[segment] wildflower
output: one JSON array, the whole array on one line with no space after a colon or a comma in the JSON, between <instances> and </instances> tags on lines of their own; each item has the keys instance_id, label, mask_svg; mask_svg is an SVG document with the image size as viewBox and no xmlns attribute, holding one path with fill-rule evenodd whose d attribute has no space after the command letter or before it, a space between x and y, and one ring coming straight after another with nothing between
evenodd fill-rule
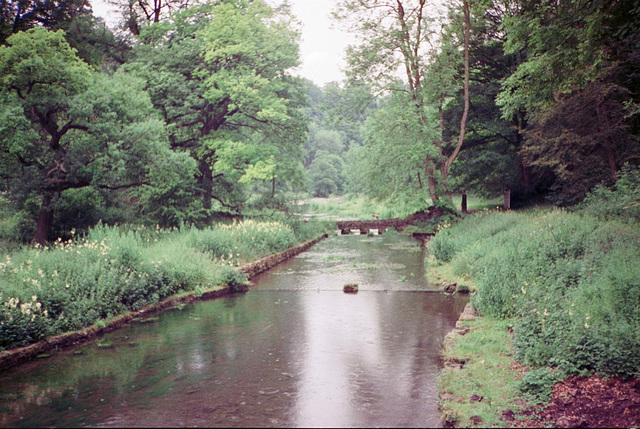
<instances>
[{"instance_id":1,"label":"wildflower","mask_svg":"<svg viewBox=\"0 0 640 429\"><path fill-rule=\"evenodd\" d=\"M584 327L588 329L590 326L587 322L586 324L585 322Z\"/></svg>"},{"instance_id":2,"label":"wildflower","mask_svg":"<svg viewBox=\"0 0 640 429\"><path fill-rule=\"evenodd\" d=\"M36 302L37 301L37 297L38 296L34 295L30 298L32 298L32 301Z\"/></svg>"},{"instance_id":3,"label":"wildflower","mask_svg":"<svg viewBox=\"0 0 640 429\"><path fill-rule=\"evenodd\" d=\"M31 314L31 303L24 303L20 305L21 314L22 313L23 315L27 315Z\"/></svg>"},{"instance_id":4,"label":"wildflower","mask_svg":"<svg viewBox=\"0 0 640 429\"><path fill-rule=\"evenodd\" d=\"M523 294L526 294L526 289L523 287L521 287L521 290Z\"/></svg>"}]
</instances>

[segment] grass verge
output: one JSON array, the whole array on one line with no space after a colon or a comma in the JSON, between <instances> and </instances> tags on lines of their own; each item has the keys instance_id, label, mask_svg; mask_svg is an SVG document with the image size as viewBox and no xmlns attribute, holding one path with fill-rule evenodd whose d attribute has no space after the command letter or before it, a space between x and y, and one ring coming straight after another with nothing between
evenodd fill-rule
<instances>
[{"instance_id":1,"label":"grass verge","mask_svg":"<svg viewBox=\"0 0 640 429\"><path fill-rule=\"evenodd\" d=\"M515 360L508 321L487 317L480 317L476 319L460 322L469 329L465 336L457 335L451 340L443 351L445 366L438 379L439 393L439 405L445 426L452 427L504 427L508 425L499 418L504 412L516 410L520 408L519 389L521 372Z\"/></svg>"}]
</instances>

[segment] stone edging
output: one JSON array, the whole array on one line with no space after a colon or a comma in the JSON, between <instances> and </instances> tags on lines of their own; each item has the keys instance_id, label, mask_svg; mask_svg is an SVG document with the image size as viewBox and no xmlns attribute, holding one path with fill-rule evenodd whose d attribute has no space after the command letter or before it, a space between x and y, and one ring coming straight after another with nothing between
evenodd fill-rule
<instances>
[{"instance_id":1,"label":"stone edging","mask_svg":"<svg viewBox=\"0 0 640 429\"><path fill-rule=\"evenodd\" d=\"M454 329L447 334L443 340L442 351L443 356L450 351L454 344L463 336L470 332L471 328L461 322L466 321L473 320L479 317L471 305L471 303L467 303L456 324ZM456 370L460 369L464 366L465 362L460 362L456 360L445 358L445 365L443 370Z\"/></svg>"},{"instance_id":2,"label":"stone edging","mask_svg":"<svg viewBox=\"0 0 640 429\"><path fill-rule=\"evenodd\" d=\"M256 261L245 264L240 267L240 270L247 274L250 279L280 263L296 255L305 251L322 240L328 237L328 233L317 238L300 244L299 244L281 252L268 256Z\"/></svg>"},{"instance_id":3,"label":"stone edging","mask_svg":"<svg viewBox=\"0 0 640 429\"><path fill-rule=\"evenodd\" d=\"M104 326L99 326L95 324L79 330L65 333L44 339L38 342L0 353L0 371L34 358L39 355L58 348L62 348L88 341L104 333L110 332L135 319L159 312L183 303L187 303L218 298L230 294L228 286L216 286L201 293L197 293L193 291L180 293L169 297L157 303L146 306L139 310L118 315L106 320ZM294 246L284 251L241 266L239 269L247 274L250 278L308 249L329 236L325 234L317 238Z\"/></svg>"}]
</instances>

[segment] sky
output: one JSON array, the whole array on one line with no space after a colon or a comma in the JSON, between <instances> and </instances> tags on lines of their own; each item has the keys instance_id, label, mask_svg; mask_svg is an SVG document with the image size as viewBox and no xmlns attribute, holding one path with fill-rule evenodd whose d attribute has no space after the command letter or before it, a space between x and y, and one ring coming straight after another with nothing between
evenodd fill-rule
<instances>
[{"instance_id":1,"label":"sky","mask_svg":"<svg viewBox=\"0 0 640 429\"><path fill-rule=\"evenodd\" d=\"M329 16L337 0L289 0L294 15L302 22L302 39L300 47L301 66L297 71L300 76L311 80L320 87L331 81L340 81L344 79L344 68L346 67L345 54L346 46L354 41L353 36L340 29L339 24L335 24ZM114 21L115 11L103 0L93 0L92 5L95 15L102 17L108 24Z\"/></svg>"}]
</instances>

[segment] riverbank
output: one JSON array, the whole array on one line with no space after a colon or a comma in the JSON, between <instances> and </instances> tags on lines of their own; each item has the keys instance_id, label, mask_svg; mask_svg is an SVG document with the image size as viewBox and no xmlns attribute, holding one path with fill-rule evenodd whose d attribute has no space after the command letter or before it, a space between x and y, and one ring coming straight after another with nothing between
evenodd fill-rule
<instances>
[{"instance_id":1,"label":"riverbank","mask_svg":"<svg viewBox=\"0 0 640 429\"><path fill-rule=\"evenodd\" d=\"M508 330L508 324L494 318L478 317L469 303L457 322L456 328L445 337L442 352L444 367L438 378L439 402L443 425L447 427L492 427L509 426L502 418L504 412L519 413L522 403L519 385L524 369L515 360L512 343L512 337Z\"/></svg>"},{"instance_id":2,"label":"riverbank","mask_svg":"<svg viewBox=\"0 0 640 429\"><path fill-rule=\"evenodd\" d=\"M556 427L562 428L583 427L637 427L640 423L640 379L616 377L608 378L597 375L585 376L574 376L555 383L553 378L545 380L539 376L540 372L519 363L515 357L510 322L488 317L477 317L469 305L462 314L456 328L445 337L442 354L445 365L438 379L439 403L444 427L510 427L533 428Z\"/></svg>"},{"instance_id":3,"label":"riverbank","mask_svg":"<svg viewBox=\"0 0 640 429\"><path fill-rule=\"evenodd\" d=\"M589 216L556 210L519 213L485 213L467 218L458 224L441 230L428 244L431 255L426 264L438 264L438 273L449 273L474 281L477 292L471 295L471 304L484 316L460 321L457 331L448 337L443 353L446 364L439 381L440 403L445 425L458 427L479 426L511 427L576 426L602 426L627 427L640 425L640 382L638 378L640 345L636 334L640 328L640 315L636 304L630 304L640 293L637 282L640 266L639 232L633 225L616 221L599 221ZM606 393L605 384L615 393ZM612 381L603 382L603 376Z\"/></svg>"},{"instance_id":4,"label":"riverbank","mask_svg":"<svg viewBox=\"0 0 640 429\"><path fill-rule=\"evenodd\" d=\"M131 321L179 304L221 296L236 290L252 276L308 248L326 236L327 226L299 225L300 231L283 224L245 222L204 231L124 231L102 226L81 239L56 244L49 249L23 249L6 257L0 268L6 275L0 282L0 337L6 350L0 353L0 368L5 368L49 352L53 349L93 338ZM226 242L233 246L227 257L214 255L213 251L223 249ZM241 265L242 259L255 255L262 256L269 251L266 256ZM291 242L315 233L314 238L295 245ZM242 248L247 244L251 251Z\"/></svg>"}]
</instances>

